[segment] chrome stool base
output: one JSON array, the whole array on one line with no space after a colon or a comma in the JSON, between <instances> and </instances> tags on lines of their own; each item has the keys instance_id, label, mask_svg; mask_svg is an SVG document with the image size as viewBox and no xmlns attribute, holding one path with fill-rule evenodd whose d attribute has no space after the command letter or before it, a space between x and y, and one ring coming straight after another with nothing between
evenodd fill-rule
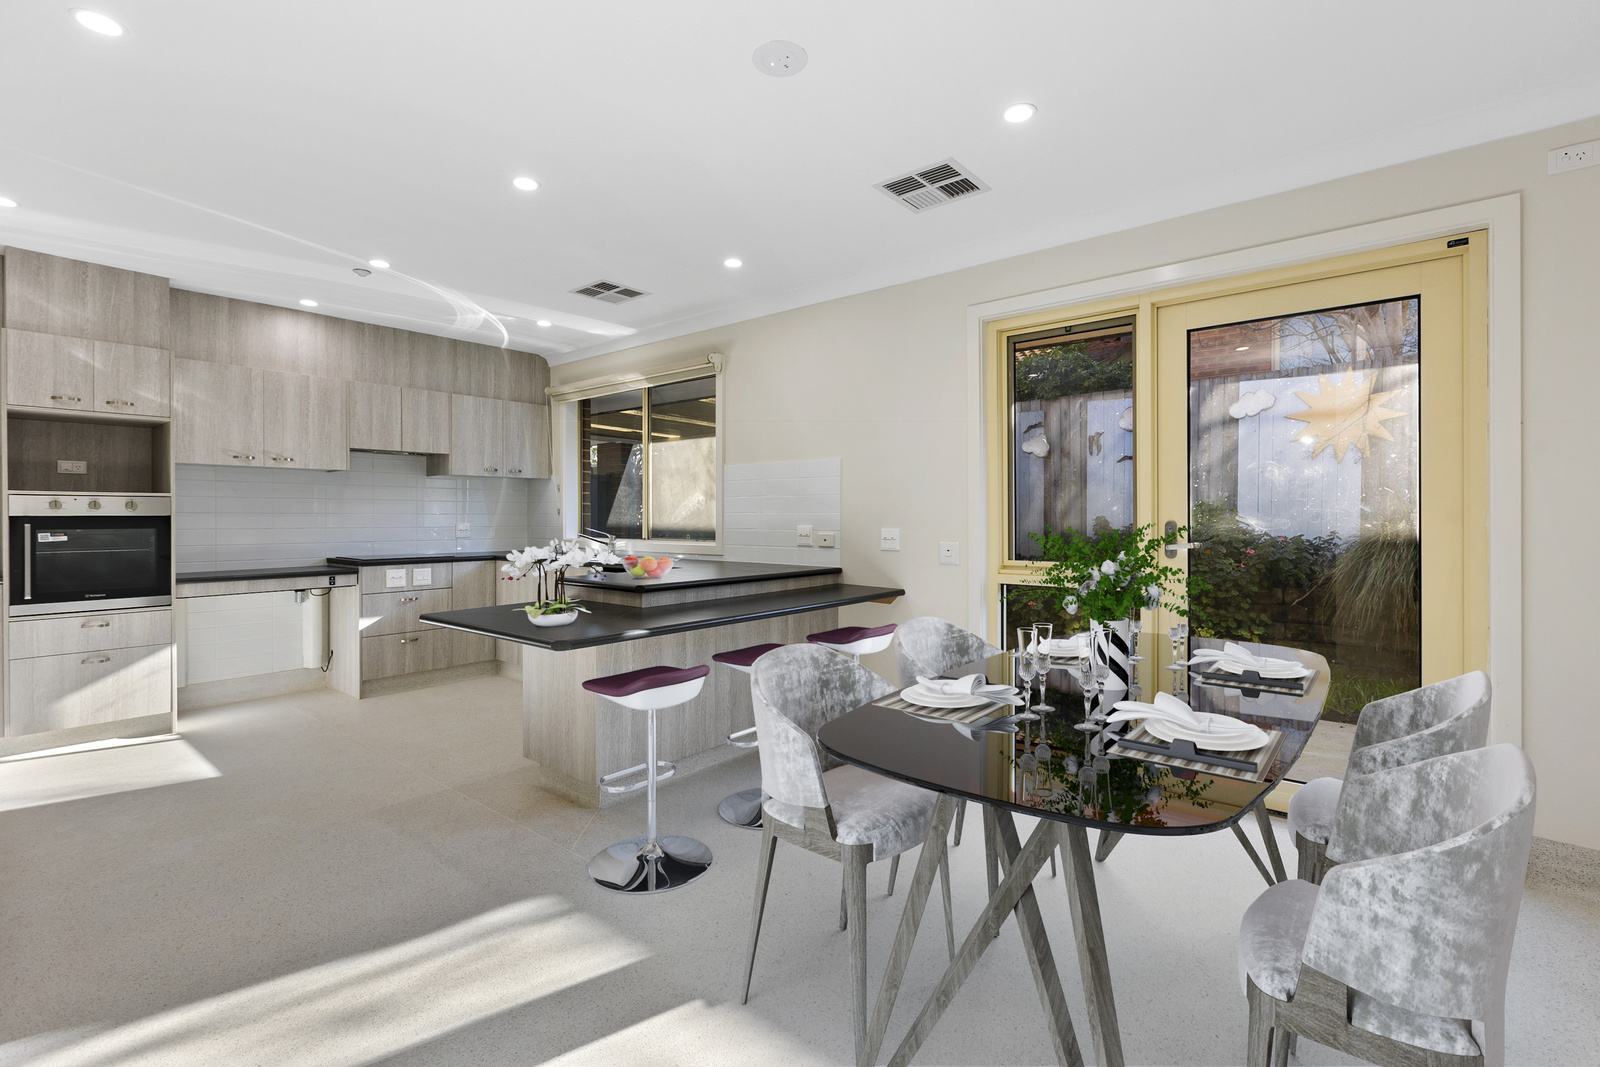
<instances>
[{"instance_id":1,"label":"chrome stool base","mask_svg":"<svg viewBox=\"0 0 1600 1067\"><path fill-rule=\"evenodd\" d=\"M718 813L724 821L736 826L753 829L762 829L762 806L764 794L761 788L752 788L732 794L722 800L718 808Z\"/></svg>"},{"instance_id":2,"label":"chrome stool base","mask_svg":"<svg viewBox=\"0 0 1600 1067\"><path fill-rule=\"evenodd\" d=\"M645 894L669 891L687 884L707 871L712 863L712 852L706 845L692 838L674 835L657 836L653 850L647 847L647 837L640 837L617 843L598 853L591 862L588 869L592 879L602 888L620 893Z\"/></svg>"}]
</instances>

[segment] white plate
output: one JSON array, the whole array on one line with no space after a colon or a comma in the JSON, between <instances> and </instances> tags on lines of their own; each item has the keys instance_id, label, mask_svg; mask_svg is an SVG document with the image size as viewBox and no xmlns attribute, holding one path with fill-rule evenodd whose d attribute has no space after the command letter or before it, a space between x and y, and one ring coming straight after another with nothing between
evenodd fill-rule
<instances>
[{"instance_id":1,"label":"white plate","mask_svg":"<svg viewBox=\"0 0 1600 1067\"><path fill-rule=\"evenodd\" d=\"M928 692L919 683L902 691L900 697L907 702L933 708L952 709L975 707L992 702L989 698L973 694L959 695L947 695Z\"/></svg>"},{"instance_id":2,"label":"white plate","mask_svg":"<svg viewBox=\"0 0 1600 1067\"><path fill-rule=\"evenodd\" d=\"M1205 733L1188 729L1170 720L1152 718L1144 721L1145 727L1150 734L1168 743L1178 739L1188 740L1207 751L1245 751L1263 748L1270 740L1270 735L1253 725L1248 731L1238 730L1228 733Z\"/></svg>"}]
</instances>

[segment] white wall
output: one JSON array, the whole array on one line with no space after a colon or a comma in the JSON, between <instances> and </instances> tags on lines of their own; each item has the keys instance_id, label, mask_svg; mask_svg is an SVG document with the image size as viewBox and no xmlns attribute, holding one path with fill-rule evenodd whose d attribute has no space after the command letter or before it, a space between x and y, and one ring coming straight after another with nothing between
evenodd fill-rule
<instances>
[{"instance_id":1,"label":"white wall","mask_svg":"<svg viewBox=\"0 0 1600 1067\"><path fill-rule=\"evenodd\" d=\"M504 550L551 538L558 533L553 484L547 480L447 477L427 477L423 457L352 452L350 471L337 472L187 465L177 467L175 538L179 571L317 563L329 556ZM470 523L470 536L456 537L457 522Z\"/></svg>"},{"instance_id":2,"label":"white wall","mask_svg":"<svg viewBox=\"0 0 1600 1067\"><path fill-rule=\"evenodd\" d=\"M969 528L968 458L978 430L968 412L973 354L966 334L970 305L1514 192L1523 197L1524 548L1520 564L1524 585L1524 742L1540 777L1539 835L1600 849L1600 802L1592 785L1592 753L1600 749L1600 718L1589 677L1592 605L1600 600L1600 557L1579 548L1600 525L1600 475L1587 457L1600 429L1595 381L1600 345L1592 311L1600 283L1600 167L1553 176L1545 173L1548 149L1600 137L1600 118L1132 230L552 368L555 384L671 364L716 350L728 356L723 385L726 463L744 464L842 458L841 556L848 581L902 585L909 593L893 606L865 605L844 611L846 622L869 624L931 613L969 625L970 584L981 581L981 562L966 550L960 568L937 565L938 540L966 541ZM898 525L904 549L896 555L877 551L877 529Z\"/></svg>"}]
</instances>

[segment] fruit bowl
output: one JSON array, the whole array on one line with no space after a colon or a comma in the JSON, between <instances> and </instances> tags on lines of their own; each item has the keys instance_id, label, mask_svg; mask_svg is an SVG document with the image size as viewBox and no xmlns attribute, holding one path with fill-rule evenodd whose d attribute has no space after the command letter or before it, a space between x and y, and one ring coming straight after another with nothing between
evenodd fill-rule
<instances>
[{"instance_id":1,"label":"fruit bowl","mask_svg":"<svg viewBox=\"0 0 1600 1067\"><path fill-rule=\"evenodd\" d=\"M624 564L629 574L636 578L659 578L663 576L672 568L674 562L670 556L647 556L641 557L629 556L624 558Z\"/></svg>"}]
</instances>

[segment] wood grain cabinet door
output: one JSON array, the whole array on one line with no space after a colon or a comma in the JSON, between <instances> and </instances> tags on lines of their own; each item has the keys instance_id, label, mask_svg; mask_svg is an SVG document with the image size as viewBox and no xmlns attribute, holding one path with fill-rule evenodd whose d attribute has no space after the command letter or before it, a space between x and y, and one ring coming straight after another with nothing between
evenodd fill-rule
<instances>
[{"instance_id":1,"label":"wood grain cabinet door","mask_svg":"<svg viewBox=\"0 0 1600 1067\"><path fill-rule=\"evenodd\" d=\"M349 449L347 436L345 380L313 376L309 381L309 436L303 451L303 461L294 465L328 471L349 469Z\"/></svg>"},{"instance_id":2,"label":"wood grain cabinet door","mask_svg":"<svg viewBox=\"0 0 1600 1067\"><path fill-rule=\"evenodd\" d=\"M171 358L168 350L97 341L93 345L94 368L93 409L105 413L149 416L165 418L171 415Z\"/></svg>"},{"instance_id":3,"label":"wood grain cabinet door","mask_svg":"<svg viewBox=\"0 0 1600 1067\"><path fill-rule=\"evenodd\" d=\"M535 478L534 434L536 429L534 411L535 405L511 401L501 401L502 441L502 475L508 477Z\"/></svg>"},{"instance_id":4,"label":"wood grain cabinet door","mask_svg":"<svg viewBox=\"0 0 1600 1067\"><path fill-rule=\"evenodd\" d=\"M450 461L449 473L457 475L502 477L503 429L499 401L487 398L457 394L452 396Z\"/></svg>"},{"instance_id":5,"label":"wood grain cabinet door","mask_svg":"<svg viewBox=\"0 0 1600 1067\"><path fill-rule=\"evenodd\" d=\"M7 403L11 405L78 410L92 410L94 406L94 342L83 339L57 336L29 331L6 329L3 333L8 384Z\"/></svg>"},{"instance_id":6,"label":"wood grain cabinet door","mask_svg":"<svg viewBox=\"0 0 1600 1067\"><path fill-rule=\"evenodd\" d=\"M402 395L401 448L408 452L439 454L450 453L452 445L452 394L432 390L405 388Z\"/></svg>"},{"instance_id":7,"label":"wood grain cabinet door","mask_svg":"<svg viewBox=\"0 0 1600 1067\"><path fill-rule=\"evenodd\" d=\"M349 449L393 452L402 450L402 387L368 382L350 381L346 383L347 419L347 444Z\"/></svg>"},{"instance_id":8,"label":"wood grain cabinet door","mask_svg":"<svg viewBox=\"0 0 1600 1067\"><path fill-rule=\"evenodd\" d=\"M7 737L171 712L173 645L162 644L12 660L9 664L10 705L7 720Z\"/></svg>"},{"instance_id":9,"label":"wood grain cabinet door","mask_svg":"<svg viewBox=\"0 0 1600 1067\"><path fill-rule=\"evenodd\" d=\"M266 466L264 458L264 396L263 372L250 367L179 358L173 360L175 461L179 463Z\"/></svg>"}]
</instances>

